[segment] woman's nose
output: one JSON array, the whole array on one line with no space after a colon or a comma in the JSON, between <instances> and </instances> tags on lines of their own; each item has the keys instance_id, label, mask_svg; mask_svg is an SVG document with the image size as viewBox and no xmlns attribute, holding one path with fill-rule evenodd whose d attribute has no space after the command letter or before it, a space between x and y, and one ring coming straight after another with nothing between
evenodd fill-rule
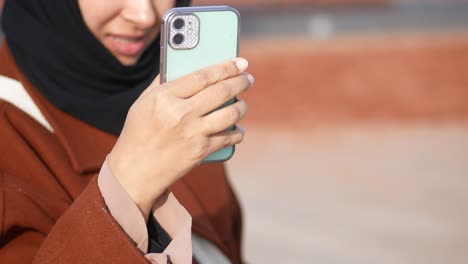
<instances>
[{"instance_id":1,"label":"woman's nose","mask_svg":"<svg viewBox=\"0 0 468 264\"><path fill-rule=\"evenodd\" d=\"M153 0L127 0L125 6L123 7L122 14L125 20L135 24L138 28L142 29L146 29L151 27L156 24L156 12Z\"/></svg>"}]
</instances>

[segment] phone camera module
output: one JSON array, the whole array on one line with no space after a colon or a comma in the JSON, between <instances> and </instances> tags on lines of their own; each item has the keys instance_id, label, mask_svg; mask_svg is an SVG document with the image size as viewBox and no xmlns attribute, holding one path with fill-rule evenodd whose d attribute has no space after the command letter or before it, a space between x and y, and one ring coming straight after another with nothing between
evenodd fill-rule
<instances>
[{"instance_id":1,"label":"phone camera module","mask_svg":"<svg viewBox=\"0 0 468 264\"><path fill-rule=\"evenodd\" d=\"M200 24L199 18L193 14L177 14L166 24L168 32L165 35L164 41L167 41L172 48L176 50L187 50L195 48L199 44Z\"/></svg>"},{"instance_id":2,"label":"phone camera module","mask_svg":"<svg viewBox=\"0 0 468 264\"><path fill-rule=\"evenodd\" d=\"M179 18L175 20L173 24L174 28L178 30L182 29L185 25L185 21L181 18Z\"/></svg>"},{"instance_id":3,"label":"phone camera module","mask_svg":"<svg viewBox=\"0 0 468 264\"><path fill-rule=\"evenodd\" d=\"M185 38L184 35L183 35L179 33L180 34L176 34L173 38L173 43L177 45L179 45L183 43Z\"/></svg>"}]
</instances>

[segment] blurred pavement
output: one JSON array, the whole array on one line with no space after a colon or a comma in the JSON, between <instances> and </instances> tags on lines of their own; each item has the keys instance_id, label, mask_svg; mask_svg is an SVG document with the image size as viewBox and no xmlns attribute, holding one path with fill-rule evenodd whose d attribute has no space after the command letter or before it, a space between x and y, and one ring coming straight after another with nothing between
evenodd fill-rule
<instances>
[{"instance_id":1,"label":"blurred pavement","mask_svg":"<svg viewBox=\"0 0 468 264\"><path fill-rule=\"evenodd\" d=\"M246 221L244 253L250 263L280 263L363 264L367 263L410 264L467 264L468 259L468 125L454 123L436 124L402 125L390 124L359 124L347 126L323 127L293 132L286 125L266 129L253 125L247 126L248 132L245 142L239 146L235 157L228 164L230 175L242 202Z\"/></svg>"}]
</instances>

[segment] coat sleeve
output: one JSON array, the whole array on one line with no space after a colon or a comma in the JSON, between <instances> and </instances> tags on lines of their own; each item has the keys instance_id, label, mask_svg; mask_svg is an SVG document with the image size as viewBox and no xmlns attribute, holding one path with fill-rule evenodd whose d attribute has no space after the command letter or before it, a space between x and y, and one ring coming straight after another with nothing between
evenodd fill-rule
<instances>
[{"instance_id":1,"label":"coat sleeve","mask_svg":"<svg viewBox=\"0 0 468 264\"><path fill-rule=\"evenodd\" d=\"M93 178L78 198L74 201L56 222L51 216L37 198L29 196L27 192L18 185L6 185L4 180L6 176L0 173L1 192L0 197L0 219L1 223L0 238L0 263L36 263L40 264L51 263L140 263L145 264L150 263L143 254L110 214L99 190L96 178ZM52 224L52 228L46 229Z\"/></svg>"}]
</instances>

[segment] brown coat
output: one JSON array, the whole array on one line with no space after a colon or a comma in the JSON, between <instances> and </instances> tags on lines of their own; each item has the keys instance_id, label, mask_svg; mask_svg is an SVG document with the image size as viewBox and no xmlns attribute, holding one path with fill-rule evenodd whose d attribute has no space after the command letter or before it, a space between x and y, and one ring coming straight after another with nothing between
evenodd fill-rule
<instances>
[{"instance_id":1,"label":"brown coat","mask_svg":"<svg viewBox=\"0 0 468 264\"><path fill-rule=\"evenodd\" d=\"M116 137L88 125L61 111L52 105L28 82L15 63L4 40L0 47L0 74L21 82L54 130L52 133L26 114L11 104L0 100L0 263L149 263L109 213L98 188L96 178L101 166L116 140ZM224 167L220 164L200 165L170 189L193 218L192 231L213 243L235 263L240 263L241 217L239 205L227 179Z\"/></svg>"}]
</instances>

